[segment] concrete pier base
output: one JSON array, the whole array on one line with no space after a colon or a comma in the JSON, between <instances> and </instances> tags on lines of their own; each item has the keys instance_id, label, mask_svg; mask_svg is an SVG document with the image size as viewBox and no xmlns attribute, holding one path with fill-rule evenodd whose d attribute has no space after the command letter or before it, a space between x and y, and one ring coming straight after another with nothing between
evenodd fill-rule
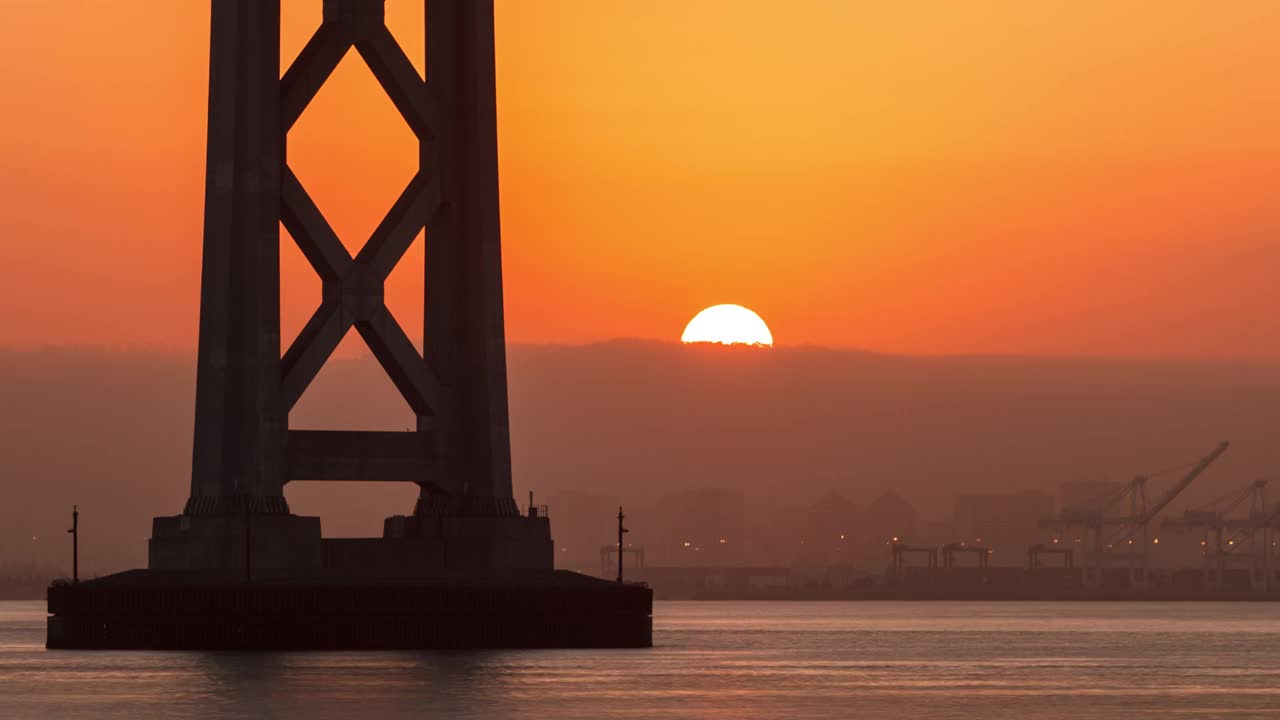
<instances>
[{"instance_id":1,"label":"concrete pier base","mask_svg":"<svg viewBox=\"0 0 1280 720\"><path fill-rule=\"evenodd\" d=\"M639 648L652 646L652 593L647 587L614 583L566 571L455 572L411 578L358 577L334 571L266 573L250 582L232 573L136 570L77 584L63 584L50 587L47 646L52 649L272 650L371 650L451 648Z\"/></svg>"},{"instance_id":2,"label":"concrete pier base","mask_svg":"<svg viewBox=\"0 0 1280 720\"><path fill-rule=\"evenodd\" d=\"M548 518L515 516L451 516L411 515L389 517L384 524L384 539L420 543L435 549L436 557L430 567L451 568L498 568L550 570L554 568L554 547Z\"/></svg>"},{"instance_id":3,"label":"concrete pier base","mask_svg":"<svg viewBox=\"0 0 1280 720\"><path fill-rule=\"evenodd\" d=\"M384 522L384 537L322 539L320 518L287 514L221 515L185 515L155 518L149 548L149 570L232 572L294 570L328 570L360 575L376 574L391 577L412 577L425 572L487 570L553 570L554 560L549 520L545 517L499 516L392 516Z\"/></svg>"},{"instance_id":4,"label":"concrete pier base","mask_svg":"<svg viewBox=\"0 0 1280 720\"><path fill-rule=\"evenodd\" d=\"M321 568L323 564L320 518L287 514L224 514L220 515L183 515L154 518L152 536L148 544L149 568L153 570L220 570L243 569L247 564L255 568Z\"/></svg>"}]
</instances>

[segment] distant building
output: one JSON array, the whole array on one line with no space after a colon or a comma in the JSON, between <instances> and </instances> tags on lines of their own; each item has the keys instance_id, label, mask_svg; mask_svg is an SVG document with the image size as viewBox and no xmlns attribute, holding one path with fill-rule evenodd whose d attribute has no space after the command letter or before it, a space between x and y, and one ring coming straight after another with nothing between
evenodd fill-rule
<instances>
[{"instance_id":1,"label":"distant building","mask_svg":"<svg viewBox=\"0 0 1280 720\"><path fill-rule=\"evenodd\" d=\"M890 490L877 498L868 505L866 514L867 540L871 543L881 545L892 542L895 537L909 542L917 535L917 514L915 509L910 503L895 492Z\"/></svg>"},{"instance_id":2,"label":"distant building","mask_svg":"<svg viewBox=\"0 0 1280 720\"><path fill-rule=\"evenodd\" d=\"M1116 494L1123 487L1122 483L1110 481L1087 481L1073 481L1062 483L1059 487L1058 508L1088 508L1096 506L1098 502Z\"/></svg>"},{"instance_id":3,"label":"distant building","mask_svg":"<svg viewBox=\"0 0 1280 720\"><path fill-rule=\"evenodd\" d=\"M954 506L953 527L955 535L950 541L990 546L994 553L993 561L1002 564L1020 564L1028 547L1046 539L1046 533L1040 526L1041 519L1054 513L1056 500L1050 495L1037 492L1020 492L1008 494L962 494L957 496Z\"/></svg>"},{"instance_id":4,"label":"distant building","mask_svg":"<svg viewBox=\"0 0 1280 720\"><path fill-rule=\"evenodd\" d=\"M750 541L745 562L752 564L794 566L807 548L808 524L808 514L802 509L781 507L769 509L758 523L750 527Z\"/></svg>"},{"instance_id":5,"label":"distant building","mask_svg":"<svg viewBox=\"0 0 1280 720\"><path fill-rule=\"evenodd\" d=\"M605 544L616 543L617 515L620 501L616 496L599 495L579 490L569 490L547 498L546 503L549 509L555 553L556 567L597 575L600 568L600 547Z\"/></svg>"},{"instance_id":6,"label":"distant building","mask_svg":"<svg viewBox=\"0 0 1280 720\"><path fill-rule=\"evenodd\" d=\"M802 524L797 533L802 546L796 549L801 556L800 564L825 566L830 564L851 562L859 553L866 526L865 508L834 492L829 492L820 497L805 512L802 518Z\"/></svg>"},{"instance_id":7,"label":"distant building","mask_svg":"<svg viewBox=\"0 0 1280 720\"><path fill-rule=\"evenodd\" d=\"M635 514L634 540L645 545L648 563L680 567L703 566L730 566L742 563L745 545L745 497L740 491L714 488L701 488L665 496L652 508Z\"/></svg>"},{"instance_id":8,"label":"distant building","mask_svg":"<svg viewBox=\"0 0 1280 720\"><path fill-rule=\"evenodd\" d=\"M955 523L950 519L928 521L924 526L921 533L920 544L933 545L940 545L954 541L959 536L956 530Z\"/></svg>"}]
</instances>

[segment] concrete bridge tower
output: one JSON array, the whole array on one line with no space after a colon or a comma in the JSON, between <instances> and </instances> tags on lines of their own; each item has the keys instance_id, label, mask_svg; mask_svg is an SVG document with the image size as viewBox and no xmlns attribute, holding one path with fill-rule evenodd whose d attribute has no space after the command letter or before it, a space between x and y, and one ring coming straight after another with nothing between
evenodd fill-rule
<instances>
[{"instance_id":1,"label":"concrete bridge tower","mask_svg":"<svg viewBox=\"0 0 1280 720\"><path fill-rule=\"evenodd\" d=\"M208 151L194 446L190 496L181 515L154 519L149 561L152 569L319 568L408 573L431 568L552 568L552 549L547 518L520 516L512 495L506 381L496 135L493 0L426 0L426 78L420 76L384 23L384 0L323 0L323 22L287 72L280 76L280 0L212 0ZM351 256L288 163L288 133L346 53L361 57L418 139L418 171L359 252ZM308 431L289 429L290 411L349 329L355 327L417 417L417 428L406 432ZM422 489L413 514L388 518L383 537L364 540L321 540L319 519L292 515L284 498L284 484L302 481L396 481L416 483ZM280 347L279 224L283 223L323 282L322 301L291 347ZM384 282L419 232L426 230L424 351L420 354L384 301Z\"/></svg>"}]
</instances>

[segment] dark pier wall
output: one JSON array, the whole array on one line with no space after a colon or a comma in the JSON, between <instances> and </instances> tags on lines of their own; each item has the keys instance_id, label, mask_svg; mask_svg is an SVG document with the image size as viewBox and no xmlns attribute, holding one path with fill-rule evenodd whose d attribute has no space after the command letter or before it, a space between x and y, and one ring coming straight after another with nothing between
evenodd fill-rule
<instances>
[{"instance_id":1,"label":"dark pier wall","mask_svg":"<svg viewBox=\"0 0 1280 720\"><path fill-rule=\"evenodd\" d=\"M544 573L507 583L494 579L452 578L432 580L371 582L268 581L249 583L242 580L147 575L148 571L135 571L79 585L57 585L49 590L48 648L62 649L204 649L267 650L485 648L639 648L652 646L652 592L646 587L609 583L567 573Z\"/></svg>"}]
</instances>

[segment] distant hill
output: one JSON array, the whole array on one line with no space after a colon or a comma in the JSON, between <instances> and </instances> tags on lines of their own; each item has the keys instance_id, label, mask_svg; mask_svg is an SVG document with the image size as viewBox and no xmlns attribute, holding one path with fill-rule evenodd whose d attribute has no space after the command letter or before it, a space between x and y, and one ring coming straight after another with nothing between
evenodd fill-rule
<instances>
[{"instance_id":1,"label":"distant hill","mask_svg":"<svg viewBox=\"0 0 1280 720\"><path fill-rule=\"evenodd\" d=\"M1188 499L1206 498L1280 468L1274 429L1280 398L1280 368L1206 361L1030 357L899 357L821 348L745 349L618 341L584 346L513 346L509 352L512 435L518 499L531 487L542 497L579 487L645 503L676 489L706 486L742 488L756 515L802 506L831 490L864 503L887 488L896 489L927 517L947 514L957 491L1054 490L1059 482L1151 472L1198 457L1224 438L1234 447L1189 493ZM194 373L193 357L185 353L64 348L0 353L0 560L68 564L70 505L80 504L85 574L143 563L151 516L179 512L188 492ZM294 426L404 429L413 421L370 357L338 361L326 368L294 414ZM377 533L383 516L411 508L413 487L294 483L287 494L296 512L321 514L327 535Z\"/></svg>"}]
</instances>

